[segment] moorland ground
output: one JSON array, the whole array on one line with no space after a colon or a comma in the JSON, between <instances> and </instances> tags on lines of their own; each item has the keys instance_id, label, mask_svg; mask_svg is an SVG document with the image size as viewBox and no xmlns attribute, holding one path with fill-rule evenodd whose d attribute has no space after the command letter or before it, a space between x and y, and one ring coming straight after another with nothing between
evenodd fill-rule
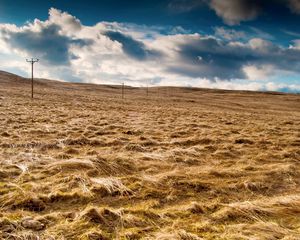
<instances>
[{"instance_id":1,"label":"moorland ground","mask_svg":"<svg viewBox=\"0 0 300 240\"><path fill-rule=\"evenodd\" d=\"M166 87L150 88L148 98L144 88L125 88L125 99L121 99L121 86L103 86L39 80L35 86L35 100L30 99L30 81L2 72L0 78L0 239L179 239L183 240L204 239L300 239L300 96L291 94L248 92Z\"/></svg>"}]
</instances>

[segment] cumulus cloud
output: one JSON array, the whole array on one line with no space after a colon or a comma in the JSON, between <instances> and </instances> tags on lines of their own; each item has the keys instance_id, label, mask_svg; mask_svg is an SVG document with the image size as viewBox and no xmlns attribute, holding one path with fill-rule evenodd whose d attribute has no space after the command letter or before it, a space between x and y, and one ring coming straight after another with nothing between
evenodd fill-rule
<instances>
[{"instance_id":1,"label":"cumulus cloud","mask_svg":"<svg viewBox=\"0 0 300 240\"><path fill-rule=\"evenodd\" d=\"M250 21L255 19L261 14L265 11L271 10L273 6L278 5L276 6L288 7L293 13L300 14L300 0L276 0L272 1L252 0L170 0L168 7L171 11L177 13L188 12L199 8L203 6L209 6L226 24L231 25L237 25L244 21Z\"/></svg>"},{"instance_id":2,"label":"cumulus cloud","mask_svg":"<svg viewBox=\"0 0 300 240\"><path fill-rule=\"evenodd\" d=\"M60 28L66 33L73 33L81 30L82 25L81 24L80 20L73 16L67 13L54 8L51 8L49 11L49 21L58 25L62 27Z\"/></svg>"},{"instance_id":3,"label":"cumulus cloud","mask_svg":"<svg viewBox=\"0 0 300 240\"><path fill-rule=\"evenodd\" d=\"M85 26L74 16L56 9L49 9L49 19L44 21L37 20L19 27L14 25L0 24L0 64L10 71L15 65L16 72L25 72L29 69L24 60L27 57L37 57L42 59L37 66L37 75L41 77L95 83L115 83L125 82L132 85L140 86L145 84L199 86L217 88L236 89L236 87L255 90L261 90L266 89L266 82L259 84L260 80L269 81L277 71L299 74L300 64L298 60L300 56L299 42L295 41L289 48L282 47L260 38L255 38L239 40L244 37L244 33L221 28L216 30L217 36L191 34L185 31L167 34L162 31L161 27L152 27L113 22L101 22L93 26ZM283 89L289 89L285 85Z\"/></svg>"},{"instance_id":4,"label":"cumulus cloud","mask_svg":"<svg viewBox=\"0 0 300 240\"><path fill-rule=\"evenodd\" d=\"M151 56L160 55L158 51L155 52L155 51L147 49L147 48L143 42L135 40L130 36L117 31L107 31L103 34L112 40L112 41L116 41L120 43L125 53L131 57L132 57L138 60L145 60Z\"/></svg>"},{"instance_id":5,"label":"cumulus cloud","mask_svg":"<svg viewBox=\"0 0 300 240\"><path fill-rule=\"evenodd\" d=\"M50 64L57 65L68 65L72 59L76 58L75 54L70 53L69 49L71 45L78 45L81 47L91 44L91 40L75 38L70 37L62 32L65 29L74 30L74 26L70 27L72 21L69 19L76 19L70 16L68 18L66 14L54 9L50 9L49 14L49 21L43 22L36 19L34 22L19 28L14 25L6 25L8 24L1 25L0 30L1 40L7 43L11 48L26 52L36 56L42 58ZM62 21L60 21L59 14L61 15ZM78 25L81 22L77 22Z\"/></svg>"},{"instance_id":6,"label":"cumulus cloud","mask_svg":"<svg viewBox=\"0 0 300 240\"><path fill-rule=\"evenodd\" d=\"M211 36L202 36L198 34L191 34L187 35L162 36L153 43L157 46L161 46L168 54L170 60L165 63L167 70L182 75L193 77L203 77L211 79L217 78L222 79L240 79L249 77L245 73L244 66L253 65L272 65L279 69L298 72L299 64L295 59L300 58L300 51L295 48L283 48L274 44L269 41L257 38L252 39L245 43L234 41L230 42L221 40Z\"/></svg>"},{"instance_id":7,"label":"cumulus cloud","mask_svg":"<svg viewBox=\"0 0 300 240\"><path fill-rule=\"evenodd\" d=\"M246 76L249 80L256 80L254 81L261 80L266 80L270 78L275 71L274 67L271 65L265 65L259 66L251 65L247 65L243 67L243 70Z\"/></svg>"},{"instance_id":8,"label":"cumulus cloud","mask_svg":"<svg viewBox=\"0 0 300 240\"><path fill-rule=\"evenodd\" d=\"M82 40L72 40L65 36L63 36L58 33L60 29L58 25L48 25L39 32L35 32L28 29L23 31L15 32L10 32L4 29L0 32L5 35L5 40L11 47L23 50L29 52L34 55L45 60L54 65L69 64L70 60L76 57L76 56L69 53L69 45L74 44L79 44L81 47L89 42Z\"/></svg>"},{"instance_id":9,"label":"cumulus cloud","mask_svg":"<svg viewBox=\"0 0 300 240\"><path fill-rule=\"evenodd\" d=\"M269 40L273 40L274 38L272 35L266 32L254 27L248 27L249 31L238 31L234 29L223 27L216 27L214 28L215 32L215 36L220 37L218 38L224 39L229 41L238 40L248 40L254 38L259 38Z\"/></svg>"},{"instance_id":10,"label":"cumulus cloud","mask_svg":"<svg viewBox=\"0 0 300 240\"><path fill-rule=\"evenodd\" d=\"M222 27L216 27L215 30L215 36L228 40L233 40L246 39L247 37L245 32L243 31L237 31L233 29L230 29Z\"/></svg>"},{"instance_id":11,"label":"cumulus cloud","mask_svg":"<svg viewBox=\"0 0 300 240\"><path fill-rule=\"evenodd\" d=\"M290 8L292 12L299 14L300 14L300 0L289 0L289 8Z\"/></svg>"},{"instance_id":12,"label":"cumulus cloud","mask_svg":"<svg viewBox=\"0 0 300 240\"><path fill-rule=\"evenodd\" d=\"M210 2L210 6L214 11L215 9L216 14L224 20L227 24L232 25L238 24L242 21L252 20L258 16L261 10L261 8L260 1L256 0L225 0L227 1L221 0L211 0Z\"/></svg>"},{"instance_id":13,"label":"cumulus cloud","mask_svg":"<svg viewBox=\"0 0 300 240\"><path fill-rule=\"evenodd\" d=\"M192 77L219 78L225 79L238 78L242 78L243 75L240 69L244 57L242 52L237 51L237 49L211 36L201 36L197 34L191 35L179 36L180 42L176 39L178 36L174 36L173 38L168 38L168 41L174 41L176 48L174 52L176 54L175 58L177 61L170 65L168 65L168 71L175 72L175 73Z\"/></svg>"}]
</instances>

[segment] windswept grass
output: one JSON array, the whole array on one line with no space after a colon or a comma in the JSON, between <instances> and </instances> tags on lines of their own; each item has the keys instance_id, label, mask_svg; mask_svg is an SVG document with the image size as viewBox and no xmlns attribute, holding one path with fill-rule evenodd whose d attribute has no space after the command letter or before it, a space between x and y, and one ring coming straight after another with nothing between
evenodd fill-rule
<instances>
[{"instance_id":1,"label":"windswept grass","mask_svg":"<svg viewBox=\"0 0 300 240\"><path fill-rule=\"evenodd\" d=\"M30 100L29 86L25 80L19 79L9 82L2 82L0 77L0 199L0 239L32 240L77 239L87 240L132 239L188 240L211 239L271 239L300 239L300 95L277 94L170 88L171 96L157 95L157 88L150 89L150 95L147 99L144 89L126 89L124 101L120 97L120 88L43 81L43 86L36 85L36 99Z\"/></svg>"}]
</instances>

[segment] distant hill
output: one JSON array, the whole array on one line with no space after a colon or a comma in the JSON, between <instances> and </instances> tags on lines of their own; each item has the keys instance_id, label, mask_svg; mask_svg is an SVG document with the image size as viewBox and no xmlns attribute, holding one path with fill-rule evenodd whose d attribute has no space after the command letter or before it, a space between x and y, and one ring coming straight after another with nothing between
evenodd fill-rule
<instances>
[{"instance_id":1,"label":"distant hill","mask_svg":"<svg viewBox=\"0 0 300 240\"><path fill-rule=\"evenodd\" d=\"M10 73L5 71L1 71L0 69L0 83L10 83L20 81L20 80L24 80L24 78L19 76L15 74Z\"/></svg>"},{"instance_id":2,"label":"distant hill","mask_svg":"<svg viewBox=\"0 0 300 240\"><path fill-rule=\"evenodd\" d=\"M69 90L83 90L92 91L99 90L97 91L119 92L122 86L120 85L95 84L89 83L83 83L65 82L57 80L52 80L39 78L35 78L35 86L51 87L52 89ZM190 87L183 87L161 86L149 87L154 91L158 91L163 94L167 95L171 92L191 93L190 94L202 92L210 93L225 94L227 93L238 94L248 93L251 94L259 93L277 95L287 94L288 93L274 92L262 92L258 91L238 90L211 89L204 88ZM0 70L0 85L11 86L11 85L18 86L31 84L31 78L26 78L19 76L15 74ZM125 86L126 90L146 90L146 87L137 87Z\"/></svg>"}]
</instances>

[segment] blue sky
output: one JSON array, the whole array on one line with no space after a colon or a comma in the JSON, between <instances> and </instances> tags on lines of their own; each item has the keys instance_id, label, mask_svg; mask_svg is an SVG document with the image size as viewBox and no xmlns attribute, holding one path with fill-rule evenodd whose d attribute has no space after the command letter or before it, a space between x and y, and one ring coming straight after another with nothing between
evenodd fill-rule
<instances>
[{"instance_id":1,"label":"blue sky","mask_svg":"<svg viewBox=\"0 0 300 240\"><path fill-rule=\"evenodd\" d=\"M153 0L127 1L123 0L83 1L42 1L0 0L0 69L9 71L28 77L29 65L23 60L27 57L37 57L41 59L36 68L36 76L70 81L100 83L122 83L138 86L151 85L170 85L233 89L282 91L291 92L300 92L300 0L225 0Z\"/></svg>"}]
</instances>

